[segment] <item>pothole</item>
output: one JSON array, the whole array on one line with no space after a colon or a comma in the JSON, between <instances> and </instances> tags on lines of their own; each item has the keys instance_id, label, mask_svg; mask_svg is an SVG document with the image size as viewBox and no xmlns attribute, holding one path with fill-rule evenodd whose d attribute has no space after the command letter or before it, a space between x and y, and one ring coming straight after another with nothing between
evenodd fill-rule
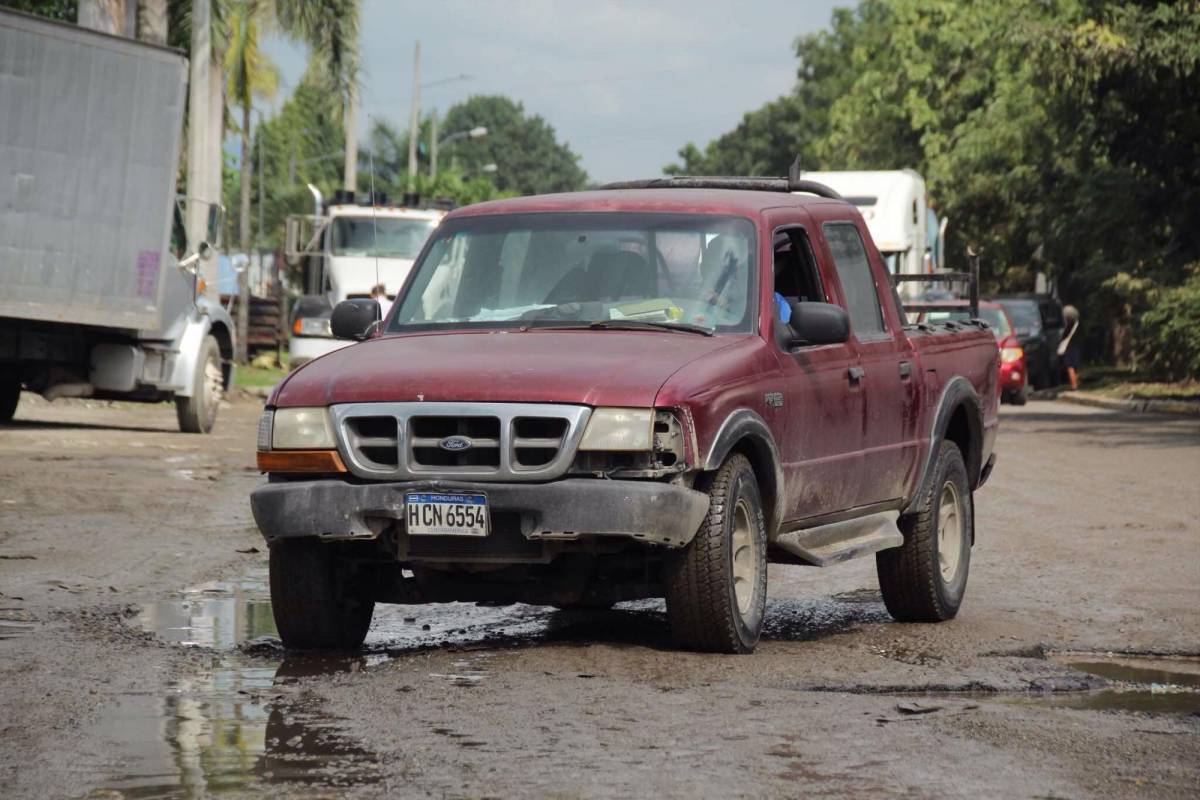
<instances>
[{"instance_id":1,"label":"pothole","mask_svg":"<svg viewBox=\"0 0 1200 800\"><path fill-rule=\"evenodd\" d=\"M1068 692L1033 695L1016 698L1014 702L1080 710L1188 714L1200 714L1200 656L1161 656L1069 651L1048 652L1045 657L1052 662L1102 678L1110 682L1110 687L1088 692Z\"/></svg>"}]
</instances>

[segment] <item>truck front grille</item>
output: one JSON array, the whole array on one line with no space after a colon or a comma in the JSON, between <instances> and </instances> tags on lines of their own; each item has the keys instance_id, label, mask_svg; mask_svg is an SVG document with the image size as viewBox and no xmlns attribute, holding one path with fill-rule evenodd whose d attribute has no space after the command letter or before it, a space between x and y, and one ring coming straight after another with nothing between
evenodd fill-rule
<instances>
[{"instance_id":1,"label":"truck front grille","mask_svg":"<svg viewBox=\"0 0 1200 800\"><path fill-rule=\"evenodd\" d=\"M571 464L591 410L584 406L549 404L488 403L363 403L336 405L331 408L343 457L353 474L368 479L398 480L435 478L494 481L550 480L563 475Z\"/></svg>"}]
</instances>

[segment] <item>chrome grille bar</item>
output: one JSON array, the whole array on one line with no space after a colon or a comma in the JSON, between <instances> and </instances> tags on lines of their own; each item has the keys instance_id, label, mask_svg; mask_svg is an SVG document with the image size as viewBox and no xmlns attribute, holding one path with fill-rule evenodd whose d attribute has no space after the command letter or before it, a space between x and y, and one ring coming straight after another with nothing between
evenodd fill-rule
<instances>
[{"instance_id":1,"label":"chrome grille bar","mask_svg":"<svg viewBox=\"0 0 1200 800\"><path fill-rule=\"evenodd\" d=\"M572 462L591 410L585 406L560 404L407 402L338 404L331 407L340 453L351 472L360 477L379 480L444 479L467 478L484 481L527 481L550 480L565 474Z\"/></svg>"}]
</instances>

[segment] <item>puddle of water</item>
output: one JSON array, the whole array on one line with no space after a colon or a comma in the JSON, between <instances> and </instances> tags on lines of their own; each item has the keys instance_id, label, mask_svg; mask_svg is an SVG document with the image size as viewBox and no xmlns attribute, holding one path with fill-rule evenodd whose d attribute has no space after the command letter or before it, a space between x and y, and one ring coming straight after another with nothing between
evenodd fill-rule
<instances>
[{"instance_id":1,"label":"puddle of water","mask_svg":"<svg viewBox=\"0 0 1200 800\"><path fill-rule=\"evenodd\" d=\"M1185 714L1200 714L1200 657L1180 657L1128 656L1111 654L1070 652L1048 653L1047 658L1056 663L1114 682L1114 687L1097 691L1052 693L1017 698L1013 701L1023 704L1082 710Z\"/></svg>"},{"instance_id":2,"label":"puddle of water","mask_svg":"<svg viewBox=\"0 0 1200 800\"><path fill-rule=\"evenodd\" d=\"M242 642L276 633L266 586L266 570L260 567L237 580L202 584L184 591L180 597L146 605L135 620L140 627L175 645L208 647L225 652L212 664L169 684L165 692L126 693L105 708L93 731L106 744L101 755L82 759L76 768L97 774L97 788L117 791L128 797L186 797L250 792L268 786L285 786L288 795L305 786L324 790L370 784L377 779L374 757L342 734L339 723L294 694L288 685L305 676L357 670L368 661L362 657L291 657L251 662L233 649Z\"/></svg>"},{"instance_id":3,"label":"puddle of water","mask_svg":"<svg viewBox=\"0 0 1200 800\"><path fill-rule=\"evenodd\" d=\"M1063 652L1049 654L1049 658L1057 663L1114 681L1129 683L1186 687L1200 689L1200 658L1170 657L1126 656Z\"/></svg>"},{"instance_id":4,"label":"puddle of water","mask_svg":"<svg viewBox=\"0 0 1200 800\"><path fill-rule=\"evenodd\" d=\"M265 635L277 635L266 586L267 571L264 567L248 571L240 580L204 583L186 590L181 598L160 601L144 606L136 619L142 630L154 633L163 640L175 644L201 646L219 649L230 649L243 641Z\"/></svg>"}]
</instances>

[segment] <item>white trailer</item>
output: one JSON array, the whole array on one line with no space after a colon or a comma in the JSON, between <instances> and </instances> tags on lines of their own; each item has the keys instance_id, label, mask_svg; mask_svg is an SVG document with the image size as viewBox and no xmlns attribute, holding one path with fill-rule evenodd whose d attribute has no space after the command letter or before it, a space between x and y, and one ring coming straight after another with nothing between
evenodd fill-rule
<instances>
[{"instance_id":1,"label":"white trailer","mask_svg":"<svg viewBox=\"0 0 1200 800\"><path fill-rule=\"evenodd\" d=\"M911 169L883 171L832 171L804 172L802 178L830 186L860 210L873 239L884 259L891 274L926 274L945 270L944 247L945 219L940 219L928 205L925 182L919 174ZM918 289L915 283L902 284L902 292Z\"/></svg>"},{"instance_id":2,"label":"white trailer","mask_svg":"<svg viewBox=\"0 0 1200 800\"><path fill-rule=\"evenodd\" d=\"M225 310L205 298L196 267L199 257L210 257L212 244L197 242L189 257L176 190L186 93L187 61L178 51L0 9L0 271L0 424L12 418L23 388L47 397L82 396L148 401L175 400L180 428L205 433L212 427L221 396L231 383L234 327ZM219 227L219 208L209 208L211 241Z\"/></svg>"}]
</instances>

